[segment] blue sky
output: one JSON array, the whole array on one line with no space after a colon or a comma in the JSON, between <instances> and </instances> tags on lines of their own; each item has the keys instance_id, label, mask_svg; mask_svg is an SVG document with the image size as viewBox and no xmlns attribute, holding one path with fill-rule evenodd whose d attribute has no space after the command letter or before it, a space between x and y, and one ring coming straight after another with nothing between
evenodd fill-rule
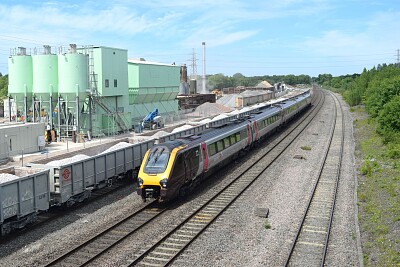
<instances>
[{"instance_id":1,"label":"blue sky","mask_svg":"<svg viewBox=\"0 0 400 267\"><path fill-rule=\"evenodd\" d=\"M206 42L206 74L222 73L229 76L240 72L245 76L291 74L306 74L313 76L323 73L330 73L335 76L362 72L364 66L368 69L380 63L395 63L397 59L397 49L400 49L400 0L265 0L261 1L209 0L199 1L175 0L165 0L70 1L1 0L0 5L0 72L4 74L8 73L7 60L11 48L22 46L28 48L41 47L47 44L56 47L67 44L106 46L128 49L128 58L143 58L150 61L191 65L193 48L197 58L197 73L202 75L202 41Z\"/></svg>"}]
</instances>

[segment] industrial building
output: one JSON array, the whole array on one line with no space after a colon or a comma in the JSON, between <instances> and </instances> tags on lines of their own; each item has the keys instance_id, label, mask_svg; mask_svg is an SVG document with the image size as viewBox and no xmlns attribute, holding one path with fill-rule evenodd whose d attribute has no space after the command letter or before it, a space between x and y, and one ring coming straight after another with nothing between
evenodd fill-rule
<instances>
[{"instance_id":1,"label":"industrial building","mask_svg":"<svg viewBox=\"0 0 400 267\"><path fill-rule=\"evenodd\" d=\"M10 116L10 120L32 123L42 122L49 128L57 132L57 141L79 135L88 137L114 134L128 131L134 128L148 113L157 107L161 116L168 117L178 112L178 102L175 97L179 94L180 78L180 66L148 62L143 60L128 60L127 50L101 46L92 46L78 47L72 44L68 47L62 47L56 48L48 46L31 51L21 47L12 51L8 61L9 69L9 105L4 107L12 115L11 106L16 105L17 112L16 116Z\"/></svg>"}]
</instances>

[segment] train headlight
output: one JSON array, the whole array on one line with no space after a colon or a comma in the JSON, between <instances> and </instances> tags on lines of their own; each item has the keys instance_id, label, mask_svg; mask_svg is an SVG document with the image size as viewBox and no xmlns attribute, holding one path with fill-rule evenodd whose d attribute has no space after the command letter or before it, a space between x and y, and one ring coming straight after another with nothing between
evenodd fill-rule
<instances>
[{"instance_id":1,"label":"train headlight","mask_svg":"<svg viewBox=\"0 0 400 267\"><path fill-rule=\"evenodd\" d=\"M166 188L167 186L167 179L162 179L161 181L160 179L160 184L162 188Z\"/></svg>"},{"instance_id":2,"label":"train headlight","mask_svg":"<svg viewBox=\"0 0 400 267\"><path fill-rule=\"evenodd\" d=\"M139 178L138 179L138 187L141 187L142 186L144 182L143 179Z\"/></svg>"}]
</instances>

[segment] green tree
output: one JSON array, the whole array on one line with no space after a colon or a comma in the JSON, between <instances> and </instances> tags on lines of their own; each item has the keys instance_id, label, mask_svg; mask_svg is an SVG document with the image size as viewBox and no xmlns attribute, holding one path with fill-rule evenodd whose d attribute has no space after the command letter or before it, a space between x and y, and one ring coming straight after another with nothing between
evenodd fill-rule
<instances>
[{"instance_id":1,"label":"green tree","mask_svg":"<svg viewBox=\"0 0 400 267\"><path fill-rule=\"evenodd\" d=\"M3 99L7 98L8 94L8 75L4 75L4 77L0 72L0 102L1 100L0 105L4 104L3 103Z\"/></svg>"},{"instance_id":2,"label":"green tree","mask_svg":"<svg viewBox=\"0 0 400 267\"><path fill-rule=\"evenodd\" d=\"M388 78L375 82L373 86L369 88L366 94L366 99L365 104L367 110L372 117L377 117L379 114L379 112L385 104L389 102L394 96L400 95L400 77L393 78Z\"/></svg>"},{"instance_id":3,"label":"green tree","mask_svg":"<svg viewBox=\"0 0 400 267\"><path fill-rule=\"evenodd\" d=\"M395 95L390 101L385 104L379 114L378 120L380 128L383 132L383 133L392 132L400 132L400 95Z\"/></svg>"}]
</instances>

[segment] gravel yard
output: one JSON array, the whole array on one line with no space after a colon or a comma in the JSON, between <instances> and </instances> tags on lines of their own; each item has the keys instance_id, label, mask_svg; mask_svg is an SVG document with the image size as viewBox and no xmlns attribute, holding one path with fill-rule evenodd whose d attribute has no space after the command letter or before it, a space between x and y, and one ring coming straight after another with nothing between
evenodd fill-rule
<instances>
[{"instance_id":1,"label":"gravel yard","mask_svg":"<svg viewBox=\"0 0 400 267\"><path fill-rule=\"evenodd\" d=\"M290 149L282 155L280 160L274 163L269 172L251 186L245 194L197 240L189 247L186 253L175 262L174 266L283 266L297 226L312 187L312 183L321 162L323 151L327 145L332 119L334 101L328 95L323 109L299 140L293 143ZM106 196L46 225L38 228L4 245L0 245L0 266L39 266L65 249L75 246L87 237L91 236L95 230L106 226L123 217L129 212L140 208L143 204L133 185L121 191ZM352 129L352 119L346 107L345 109L346 137L338 200L333 225L331 241L334 247L328 251L328 266L360 266L358 254L354 193L355 185L354 160L354 143ZM234 166L230 166L211 177L193 196L173 205L155 225L147 225L140 234L119 244L102 261L94 262L89 266L119 266L125 263L126 258L138 253L141 247L149 244L176 224L201 202L228 182L240 170L245 158L236 161ZM254 209L258 207L268 207L270 211L267 219L254 216ZM257 151L252 151L246 161L258 158ZM309 146L312 150L302 150L301 146ZM302 155L304 159L295 159L294 155ZM270 225L270 229L266 229L266 225Z\"/></svg>"}]
</instances>

